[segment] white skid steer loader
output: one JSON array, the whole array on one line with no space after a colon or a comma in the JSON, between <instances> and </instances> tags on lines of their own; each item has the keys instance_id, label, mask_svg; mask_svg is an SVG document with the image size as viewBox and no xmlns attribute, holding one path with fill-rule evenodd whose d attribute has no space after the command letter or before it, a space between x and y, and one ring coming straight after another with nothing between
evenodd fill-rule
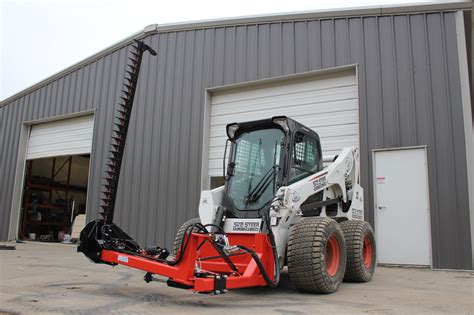
<instances>
[{"instance_id":1,"label":"white skid steer loader","mask_svg":"<svg viewBox=\"0 0 474 315\"><path fill-rule=\"evenodd\" d=\"M363 189L360 184L359 150L355 147L344 148L338 156L322 157L319 136L314 131L287 117L281 116L270 119L226 125L230 150L224 186L212 190L202 191L199 208L199 218L184 223L176 237L174 249L176 253L181 243L182 233L190 224L219 225L227 235L260 233L264 229L273 234L278 270L287 264L291 280L298 289L311 292L328 293L336 291L342 280L357 282L367 282L373 277L376 264L376 253L374 233L369 223L364 221ZM226 237L227 251L231 252L232 248ZM325 161L331 163L324 168Z\"/></svg>"}]
</instances>

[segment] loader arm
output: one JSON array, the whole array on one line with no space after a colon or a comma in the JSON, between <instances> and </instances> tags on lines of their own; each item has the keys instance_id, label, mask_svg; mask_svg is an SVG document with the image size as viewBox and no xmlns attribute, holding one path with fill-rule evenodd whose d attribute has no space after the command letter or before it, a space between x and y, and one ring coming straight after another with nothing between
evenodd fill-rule
<instances>
[{"instance_id":1,"label":"loader arm","mask_svg":"<svg viewBox=\"0 0 474 315\"><path fill-rule=\"evenodd\" d=\"M353 197L355 190L360 194L361 191L359 175L359 150L355 147L349 147L343 149L334 162L319 172L295 183L287 187L284 191L285 195L291 196L291 198L285 198L286 201L285 206L289 208L298 210L299 214L304 215L305 209L322 207L331 204L327 199L334 200L333 204L340 204L340 208L335 216L348 216L349 208L344 209L342 205L352 205ZM312 206L305 203L310 197L328 190L332 190L332 197L326 192L319 203L315 202ZM364 216L351 217L349 212L349 218L361 220ZM356 208L360 208L360 204L355 204Z\"/></svg>"},{"instance_id":2,"label":"loader arm","mask_svg":"<svg viewBox=\"0 0 474 315\"><path fill-rule=\"evenodd\" d=\"M275 200L272 204L270 214L279 259L284 261L286 253L286 247L291 227L299 221L304 216L332 217L341 220L351 219L360 220L364 219L363 196L363 190L359 183L359 150L355 147L344 148L332 164L320 171L314 174L285 187L281 187L277 193ZM333 206L338 210L331 213L326 211L328 206Z\"/></svg>"}]
</instances>

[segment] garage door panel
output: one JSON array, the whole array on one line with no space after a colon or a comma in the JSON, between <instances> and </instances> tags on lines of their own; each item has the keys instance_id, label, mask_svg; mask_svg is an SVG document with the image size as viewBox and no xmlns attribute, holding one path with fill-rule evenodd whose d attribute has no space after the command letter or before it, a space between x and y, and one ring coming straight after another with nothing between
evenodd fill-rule
<instances>
[{"instance_id":1,"label":"garage door panel","mask_svg":"<svg viewBox=\"0 0 474 315\"><path fill-rule=\"evenodd\" d=\"M341 138L335 137L321 138L321 145L323 153L323 155L327 155L326 151L338 150L340 152L342 148L352 146L358 141L358 135L354 135L352 136L348 136Z\"/></svg>"},{"instance_id":2,"label":"garage door panel","mask_svg":"<svg viewBox=\"0 0 474 315\"><path fill-rule=\"evenodd\" d=\"M78 139L86 139L90 140L92 137L89 130L85 130L81 129L83 130L59 132L52 134L34 135L30 136L30 141L33 141L33 143L42 145L45 144L49 143L51 140L51 136L55 136L53 137L59 142L64 142L69 140Z\"/></svg>"},{"instance_id":3,"label":"garage door panel","mask_svg":"<svg viewBox=\"0 0 474 315\"><path fill-rule=\"evenodd\" d=\"M288 116L294 119L306 126L312 129L317 129L318 127L331 126L335 126L349 124L358 124L358 113L355 109L350 111L339 112L331 113L326 113L312 116L310 115L296 115Z\"/></svg>"},{"instance_id":4,"label":"garage door panel","mask_svg":"<svg viewBox=\"0 0 474 315\"><path fill-rule=\"evenodd\" d=\"M281 96L287 95L293 93L299 93L307 91L327 90L328 89L346 86L350 86L355 84L355 75L348 75L346 76L339 76L331 78L314 80L309 80L305 82L289 83L284 83L262 88L250 89L234 92L215 93L213 96L213 104L218 104L227 103L239 100L246 100L257 99L266 97Z\"/></svg>"},{"instance_id":5,"label":"garage door panel","mask_svg":"<svg viewBox=\"0 0 474 315\"><path fill-rule=\"evenodd\" d=\"M63 149L64 151L64 147L67 146L70 148L85 147L90 149L90 140L86 139L82 139L76 138L77 139L72 139L68 140L66 139L62 141L58 141L53 144L49 143L46 144L48 145L39 145L41 144L29 146L29 153L42 152L46 152L50 150L53 151L57 151Z\"/></svg>"},{"instance_id":6,"label":"garage door panel","mask_svg":"<svg viewBox=\"0 0 474 315\"><path fill-rule=\"evenodd\" d=\"M281 111L275 112L268 111L252 113L251 117L241 114L231 115L227 116L228 122L241 122L266 118L271 118L272 116L285 115L294 119L314 130L317 131L318 128L323 127L335 126L348 124L353 125L358 123L358 112L355 110L340 112L319 114L311 116L311 114L290 115L291 110L289 108L287 113ZM211 136L225 136L226 132L226 126L225 117L221 117L221 123L210 127ZM354 130L358 130L357 126Z\"/></svg>"},{"instance_id":7,"label":"garage door panel","mask_svg":"<svg viewBox=\"0 0 474 315\"><path fill-rule=\"evenodd\" d=\"M357 124L355 122L354 124L340 125L316 127L309 127L317 132L321 139L329 137L347 137L358 136L357 128ZM227 135L220 135L222 136L210 138L210 149L216 148L216 147L223 151L225 147L221 145L227 140Z\"/></svg>"},{"instance_id":8,"label":"garage door panel","mask_svg":"<svg viewBox=\"0 0 474 315\"><path fill-rule=\"evenodd\" d=\"M46 150L40 148L42 147L32 149L29 153L29 159L44 158L46 155L50 157L65 156L71 155L86 154L90 154L90 147L87 142L75 142L75 147L68 150L67 152L64 150L62 145L51 146Z\"/></svg>"},{"instance_id":9,"label":"garage door panel","mask_svg":"<svg viewBox=\"0 0 474 315\"><path fill-rule=\"evenodd\" d=\"M33 159L57 156L84 154L90 153L92 144L93 132L93 115L88 115L79 117L60 120L31 126L30 135L27 150L27 159Z\"/></svg>"},{"instance_id":10,"label":"garage door panel","mask_svg":"<svg viewBox=\"0 0 474 315\"><path fill-rule=\"evenodd\" d=\"M339 150L344 147L351 146L358 140L358 134L347 134L342 137L336 136L320 137L321 144L323 153L323 155L326 155L326 151ZM220 158L223 157L224 153L225 144L222 146L220 142L214 141L216 142L211 143L209 151L211 156ZM225 143L225 139L223 139L224 143Z\"/></svg>"},{"instance_id":11,"label":"garage door panel","mask_svg":"<svg viewBox=\"0 0 474 315\"><path fill-rule=\"evenodd\" d=\"M330 93L325 91L309 92L302 94L294 94L268 98L264 98L249 100L242 100L213 106L213 115L224 115L246 111L247 106L251 106L255 110L261 110L271 108L278 108L290 106L295 104L302 105L309 104L307 105L324 103L357 98L356 86L348 86L348 87L337 89L333 89Z\"/></svg>"},{"instance_id":12,"label":"garage door panel","mask_svg":"<svg viewBox=\"0 0 474 315\"><path fill-rule=\"evenodd\" d=\"M35 134L49 134L53 133L62 132L65 130L64 127L65 124L73 124L75 130L84 129L90 129L93 125L93 120L87 120L81 119L77 121L76 122L74 118L73 120L75 121L69 122L65 122L62 120L59 122L53 121L55 122L44 123L38 124L33 126L35 130ZM65 119L68 121L71 119Z\"/></svg>"},{"instance_id":13,"label":"garage door panel","mask_svg":"<svg viewBox=\"0 0 474 315\"><path fill-rule=\"evenodd\" d=\"M299 93L287 94L279 96L256 98L248 100L238 100L226 103L217 104L213 104L213 108L215 112L220 114L221 111L232 112L241 109L240 106L245 105L250 105L260 107L265 107L265 105L274 106L285 106L288 102L305 103L308 99L314 102L322 101L322 102L347 98L352 98L357 97L357 88L354 84L350 86L334 88L330 90L310 91Z\"/></svg>"},{"instance_id":14,"label":"garage door panel","mask_svg":"<svg viewBox=\"0 0 474 315\"><path fill-rule=\"evenodd\" d=\"M320 115L330 113L348 111L354 110L354 104L358 101L355 98L343 100L333 101L319 104L314 102L306 104L291 103L284 107L270 107L262 109L257 109L252 106L252 113L255 115L266 115L275 116L275 113L292 117L300 115ZM229 118L242 119L249 118L249 111L238 111L223 115L211 115L212 126L218 124L227 124ZM243 108L247 108L250 106L242 107ZM240 123L243 120L239 120Z\"/></svg>"},{"instance_id":15,"label":"garage door panel","mask_svg":"<svg viewBox=\"0 0 474 315\"><path fill-rule=\"evenodd\" d=\"M359 131L358 118L359 114L356 76L351 71L327 76L289 82L242 90L213 94L211 99L209 151L209 176L222 176L222 159L224 152L225 142L227 138L225 128L228 123L248 121L269 118L275 116L284 115L296 120L317 132L320 137L324 155L334 155L339 154L341 149L348 146L358 145Z\"/></svg>"}]
</instances>

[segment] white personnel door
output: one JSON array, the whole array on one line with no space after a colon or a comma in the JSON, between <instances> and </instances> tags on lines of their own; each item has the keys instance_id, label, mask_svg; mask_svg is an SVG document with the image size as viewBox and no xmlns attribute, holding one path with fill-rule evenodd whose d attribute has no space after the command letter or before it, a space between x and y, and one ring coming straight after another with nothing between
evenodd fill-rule
<instances>
[{"instance_id":1,"label":"white personnel door","mask_svg":"<svg viewBox=\"0 0 474 315\"><path fill-rule=\"evenodd\" d=\"M375 193L375 222L378 262L388 264L416 265L431 266L430 219L428 197L428 180L425 148L411 148L407 149L380 151L374 151Z\"/></svg>"}]
</instances>

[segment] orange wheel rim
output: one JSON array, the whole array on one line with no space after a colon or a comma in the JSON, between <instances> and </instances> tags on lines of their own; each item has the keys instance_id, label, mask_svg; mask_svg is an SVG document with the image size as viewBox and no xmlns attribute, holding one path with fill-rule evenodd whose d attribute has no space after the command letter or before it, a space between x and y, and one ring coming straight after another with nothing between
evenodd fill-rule
<instances>
[{"instance_id":1,"label":"orange wheel rim","mask_svg":"<svg viewBox=\"0 0 474 315\"><path fill-rule=\"evenodd\" d=\"M326 250L326 265L327 273L332 277L336 275L338 271L339 267L340 257L340 249L339 242L336 236L334 235L332 236L331 236L327 243Z\"/></svg>"},{"instance_id":2,"label":"orange wheel rim","mask_svg":"<svg viewBox=\"0 0 474 315\"><path fill-rule=\"evenodd\" d=\"M363 261L365 268L369 269L372 265L373 259L373 247L371 238L367 235L364 237L363 248Z\"/></svg>"}]
</instances>

